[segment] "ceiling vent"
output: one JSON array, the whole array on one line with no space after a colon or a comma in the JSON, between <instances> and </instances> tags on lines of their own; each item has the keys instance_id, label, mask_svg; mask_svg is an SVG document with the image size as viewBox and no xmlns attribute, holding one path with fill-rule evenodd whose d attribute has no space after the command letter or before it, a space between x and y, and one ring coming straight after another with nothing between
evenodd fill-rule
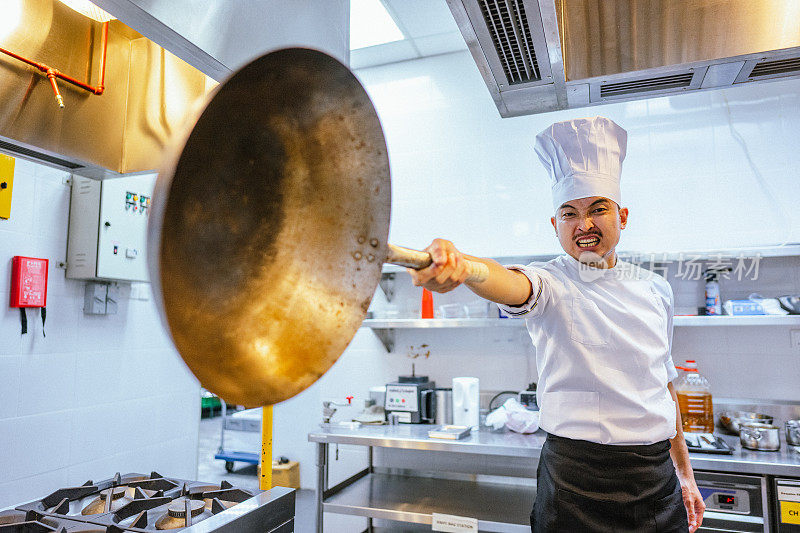
<instances>
[{"instance_id":1,"label":"ceiling vent","mask_svg":"<svg viewBox=\"0 0 800 533\"><path fill-rule=\"evenodd\" d=\"M70 170L75 170L83 168L83 165L76 163L60 157L54 156L38 150L27 148L23 146L2 140L0 140L0 151L27 159L31 159L40 162Z\"/></svg>"},{"instance_id":2,"label":"ceiling vent","mask_svg":"<svg viewBox=\"0 0 800 533\"><path fill-rule=\"evenodd\" d=\"M445 0L501 116L510 117L631 100L640 100L702 90L715 90L737 84L766 82L800 76L800 25L785 23L797 19L796 2L777 2L773 0L696 0L689 1L639 0L632 2L603 0Z\"/></svg>"},{"instance_id":3,"label":"ceiling vent","mask_svg":"<svg viewBox=\"0 0 800 533\"><path fill-rule=\"evenodd\" d=\"M791 59L787 59L772 61L765 61L758 64L756 66L752 71L749 77L752 79L757 77L791 73L800 71L800 58L793 58Z\"/></svg>"},{"instance_id":4,"label":"ceiling vent","mask_svg":"<svg viewBox=\"0 0 800 533\"><path fill-rule=\"evenodd\" d=\"M788 57L770 58L746 61L739 75L736 79L735 83L754 81L800 75L800 56Z\"/></svg>"},{"instance_id":5,"label":"ceiling vent","mask_svg":"<svg viewBox=\"0 0 800 533\"><path fill-rule=\"evenodd\" d=\"M504 92L513 93L520 89L536 86L552 84L551 66L547 56L547 46L538 0L447 0L455 19L467 41L474 58L481 66L481 73L499 107L504 107L500 94Z\"/></svg>"},{"instance_id":6,"label":"ceiling vent","mask_svg":"<svg viewBox=\"0 0 800 533\"><path fill-rule=\"evenodd\" d=\"M509 85L541 80L541 76L529 24L523 3L519 0L479 0L480 9Z\"/></svg>"},{"instance_id":7,"label":"ceiling vent","mask_svg":"<svg viewBox=\"0 0 800 533\"><path fill-rule=\"evenodd\" d=\"M660 90L683 88L688 87L691 83L692 77L691 73L657 77L626 82L610 83L601 85L600 90L600 94L601 98L610 98L630 95L632 94Z\"/></svg>"},{"instance_id":8,"label":"ceiling vent","mask_svg":"<svg viewBox=\"0 0 800 533\"><path fill-rule=\"evenodd\" d=\"M595 102L618 99L628 99L643 95L652 96L675 93L699 88L706 68L682 72L678 72L659 76L639 77L632 79L627 75L618 75L617 79L612 81L608 80L590 84L590 101Z\"/></svg>"}]
</instances>

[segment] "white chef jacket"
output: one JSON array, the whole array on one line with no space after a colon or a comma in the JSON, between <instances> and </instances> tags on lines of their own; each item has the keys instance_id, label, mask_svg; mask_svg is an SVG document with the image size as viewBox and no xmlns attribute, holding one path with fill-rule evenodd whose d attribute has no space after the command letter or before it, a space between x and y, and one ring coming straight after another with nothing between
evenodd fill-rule
<instances>
[{"instance_id":1,"label":"white chef jacket","mask_svg":"<svg viewBox=\"0 0 800 533\"><path fill-rule=\"evenodd\" d=\"M566 438L585 440L603 444L650 444L676 436L676 407L666 386L678 375L671 358L674 301L671 288L663 277L619 259L612 269L599 269L586 266L567 254L547 262L507 266L526 274L533 288L529 301L519 307L499 306L508 314L525 318L530 336L536 349L536 359L539 376L536 398L540 408L540 427L549 433Z\"/></svg>"}]
</instances>

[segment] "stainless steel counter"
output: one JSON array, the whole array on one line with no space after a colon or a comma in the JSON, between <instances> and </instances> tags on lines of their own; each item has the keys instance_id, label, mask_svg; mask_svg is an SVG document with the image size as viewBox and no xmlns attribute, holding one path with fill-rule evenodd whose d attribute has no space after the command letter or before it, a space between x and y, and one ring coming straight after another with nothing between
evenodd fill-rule
<instances>
[{"instance_id":1,"label":"stainless steel counter","mask_svg":"<svg viewBox=\"0 0 800 533\"><path fill-rule=\"evenodd\" d=\"M330 425L311 432L308 437L318 447L318 533L322 533L323 513L328 512L366 517L371 528L374 519L431 525L434 512L475 518L481 531L501 533L522 533L530 531L528 512L535 498L535 470L546 436L543 430L529 436L506 431L480 430L461 440L430 439L427 434L433 425L363 426L357 428ZM800 477L800 454L784 444L779 452L759 452L742 449L736 436L722 436L735 452L731 455L690 453L692 465L697 472L711 472L702 475L721 477L713 472L794 477ZM367 446L369 463L366 468L332 487L328 483L328 449L331 444ZM725 531L733 516L756 532L764 524L762 514L742 516L710 511L705 514L710 527L715 524ZM755 487L761 487L760 509L767 510L766 477L745 477L738 479L755 480Z\"/></svg>"},{"instance_id":2,"label":"stainless steel counter","mask_svg":"<svg viewBox=\"0 0 800 533\"><path fill-rule=\"evenodd\" d=\"M529 435L522 435L505 430L497 432L488 430L474 431L470 437L456 441L427 438L427 431L436 426L414 424L394 426L365 426L355 429L333 426L321 428L309 434L308 438L310 442L333 444L348 444L377 447L515 457L527 457L538 459L546 434L542 431ZM722 436L734 450L733 455L721 455L697 453L690 454L694 470L706 470L722 472L800 477L800 454L783 442L779 452L761 452L742 449L736 436Z\"/></svg>"}]
</instances>

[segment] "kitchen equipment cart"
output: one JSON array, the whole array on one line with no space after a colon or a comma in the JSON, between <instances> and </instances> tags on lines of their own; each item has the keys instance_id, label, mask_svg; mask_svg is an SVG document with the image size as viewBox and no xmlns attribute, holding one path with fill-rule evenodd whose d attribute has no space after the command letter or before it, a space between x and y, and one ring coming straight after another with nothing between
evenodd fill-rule
<instances>
[{"instance_id":1,"label":"kitchen equipment cart","mask_svg":"<svg viewBox=\"0 0 800 533\"><path fill-rule=\"evenodd\" d=\"M261 421L262 413L260 408L249 409L240 411L235 411L231 414L228 413L227 405L224 400L220 399L221 403L221 422L220 443L217 454L213 458L220 460L224 460L226 471L230 473L234 470L235 462L241 462L251 464L258 465L260 454L256 451L225 450L225 431L236 431L261 433Z\"/></svg>"},{"instance_id":2,"label":"kitchen equipment cart","mask_svg":"<svg viewBox=\"0 0 800 533\"><path fill-rule=\"evenodd\" d=\"M543 431L528 435L480 430L463 440L455 441L428 438L429 425L408 425L349 428L338 426L322 427L308 435L309 441L317 443L318 487L317 516L317 532L323 532L323 512L367 517L370 532L375 520L403 522L409 525L431 524L434 512L477 519L480 532L530 532L529 515L536 493L535 481L537 463L546 435ZM773 477L800 478L800 454L783 446L780 452L758 452L741 449L735 437L726 437L734 450L733 455L690 454L699 487L708 492L706 513L702 531L770 531L768 485ZM368 466L333 486L329 486L329 444L356 445L368 447ZM735 491L737 501L744 500L746 512L708 504L716 500L715 494Z\"/></svg>"}]
</instances>

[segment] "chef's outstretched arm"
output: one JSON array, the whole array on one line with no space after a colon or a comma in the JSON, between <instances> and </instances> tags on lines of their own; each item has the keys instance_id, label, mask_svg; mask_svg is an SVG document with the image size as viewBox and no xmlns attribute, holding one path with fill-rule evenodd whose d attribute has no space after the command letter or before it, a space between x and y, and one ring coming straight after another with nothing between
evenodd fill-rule
<instances>
[{"instance_id":1,"label":"chef's outstretched arm","mask_svg":"<svg viewBox=\"0 0 800 533\"><path fill-rule=\"evenodd\" d=\"M531 295L531 283L523 273L507 269L494 260L466 255L457 250L451 241L435 239L425 250L432 255L433 263L428 267L421 270L409 269L414 285L423 287L435 292L445 293L450 291L463 283L478 296L497 303L513 306L523 305ZM467 275L466 260L484 263L490 271L486 279L480 282L465 282Z\"/></svg>"}]
</instances>

